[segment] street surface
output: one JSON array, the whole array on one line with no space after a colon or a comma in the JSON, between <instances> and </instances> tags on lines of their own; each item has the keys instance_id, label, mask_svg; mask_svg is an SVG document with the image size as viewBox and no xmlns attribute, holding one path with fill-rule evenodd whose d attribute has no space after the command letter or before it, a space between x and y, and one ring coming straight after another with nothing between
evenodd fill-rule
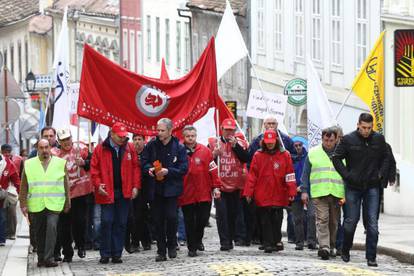
<instances>
[{"instance_id":1,"label":"street surface","mask_svg":"<svg viewBox=\"0 0 414 276\"><path fill-rule=\"evenodd\" d=\"M36 259L33 254L29 255L28 275L115 275L192 275L263 275L367 275L371 276L390 275L414 275L414 266L401 263L391 257L380 255L377 259L379 268L367 268L364 252L358 251L351 252L351 262L347 264L342 261L340 257L327 261L323 261L317 258L317 252L306 249L302 251L295 251L293 244L288 244L284 237L285 250L281 252L266 254L258 249L256 245L248 247L237 247L229 252L223 252L219 250L219 243L215 220L211 218L212 228L206 228L204 243L207 251L201 252L194 258L187 257L187 249L182 247L178 252L178 258L171 260L169 259L165 262L155 263L156 251L154 244L152 250L129 254L124 251L123 264L111 264L105 265L99 264L99 251L87 251L86 259L79 259L76 252L71 265L61 264L56 268L49 269L43 268L39 270L36 266Z\"/></svg>"}]
</instances>

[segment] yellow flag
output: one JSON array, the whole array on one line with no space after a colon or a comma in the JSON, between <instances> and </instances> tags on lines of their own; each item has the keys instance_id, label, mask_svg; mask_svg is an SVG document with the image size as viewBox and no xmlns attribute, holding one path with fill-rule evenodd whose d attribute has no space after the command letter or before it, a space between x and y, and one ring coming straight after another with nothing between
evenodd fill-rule
<instances>
[{"instance_id":1,"label":"yellow flag","mask_svg":"<svg viewBox=\"0 0 414 276\"><path fill-rule=\"evenodd\" d=\"M357 96L361 98L361 100L367 104L374 119L374 130L383 133L384 123L384 54L383 43L384 31L383 31L377 41L369 56L368 56L360 70L352 85L352 89Z\"/></svg>"}]
</instances>

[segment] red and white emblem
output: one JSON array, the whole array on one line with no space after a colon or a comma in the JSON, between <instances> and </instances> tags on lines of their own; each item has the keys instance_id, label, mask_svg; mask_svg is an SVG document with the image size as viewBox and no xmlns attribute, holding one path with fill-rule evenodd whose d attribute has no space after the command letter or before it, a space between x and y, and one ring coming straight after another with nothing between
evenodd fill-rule
<instances>
[{"instance_id":1,"label":"red and white emblem","mask_svg":"<svg viewBox=\"0 0 414 276\"><path fill-rule=\"evenodd\" d=\"M170 97L164 92L156 88L145 85L139 89L136 95L135 99L137 107L141 112L150 117L156 117L160 115L168 106Z\"/></svg>"},{"instance_id":2,"label":"red and white emblem","mask_svg":"<svg viewBox=\"0 0 414 276\"><path fill-rule=\"evenodd\" d=\"M279 169L280 166L279 163L276 162L275 161L273 166L275 170Z\"/></svg>"}]
</instances>

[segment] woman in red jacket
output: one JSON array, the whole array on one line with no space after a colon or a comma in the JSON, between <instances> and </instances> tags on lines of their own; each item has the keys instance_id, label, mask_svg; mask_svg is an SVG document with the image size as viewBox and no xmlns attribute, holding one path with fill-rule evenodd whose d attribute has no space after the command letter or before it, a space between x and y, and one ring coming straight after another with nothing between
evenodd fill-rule
<instances>
[{"instance_id":1,"label":"woman in red jacket","mask_svg":"<svg viewBox=\"0 0 414 276\"><path fill-rule=\"evenodd\" d=\"M281 151L275 130L266 130L261 145L261 149L256 152L253 157L246 183L244 193L248 202L253 197L258 207L259 219L261 225L264 249L265 253L283 250L281 229L283 218L283 207L288 206L296 194L296 184L294 170L291 158L289 152L285 150Z\"/></svg>"}]
</instances>

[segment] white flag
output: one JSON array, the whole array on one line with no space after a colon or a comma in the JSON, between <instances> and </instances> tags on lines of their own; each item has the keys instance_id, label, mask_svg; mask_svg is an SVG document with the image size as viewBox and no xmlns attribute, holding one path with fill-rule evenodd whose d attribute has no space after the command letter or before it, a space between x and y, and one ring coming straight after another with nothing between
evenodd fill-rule
<instances>
[{"instance_id":1,"label":"white flag","mask_svg":"<svg viewBox=\"0 0 414 276\"><path fill-rule=\"evenodd\" d=\"M337 124L335 119L329 102L323 87L320 81L319 76L314 67L312 62L308 57L306 65L307 89L307 103L308 125L308 132L309 148L319 145L321 142L321 134L323 129L329 127L334 126Z\"/></svg>"},{"instance_id":2,"label":"white flag","mask_svg":"<svg viewBox=\"0 0 414 276\"><path fill-rule=\"evenodd\" d=\"M55 46L56 52L55 57L53 65L54 73L54 79L56 86L55 91L54 104L53 121L52 126L55 128L62 128L70 126L70 107L71 99L69 93L69 44L67 22L67 7L65 7L61 30L58 39L56 47Z\"/></svg>"},{"instance_id":3,"label":"white flag","mask_svg":"<svg viewBox=\"0 0 414 276\"><path fill-rule=\"evenodd\" d=\"M229 69L237 62L248 54L248 51L239 28L228 0L226 0L226 6L218 31L215 40L216 59L217 69L217 80L221 80L220 79L228 69Z\"/></svg>"}]
</instances>

